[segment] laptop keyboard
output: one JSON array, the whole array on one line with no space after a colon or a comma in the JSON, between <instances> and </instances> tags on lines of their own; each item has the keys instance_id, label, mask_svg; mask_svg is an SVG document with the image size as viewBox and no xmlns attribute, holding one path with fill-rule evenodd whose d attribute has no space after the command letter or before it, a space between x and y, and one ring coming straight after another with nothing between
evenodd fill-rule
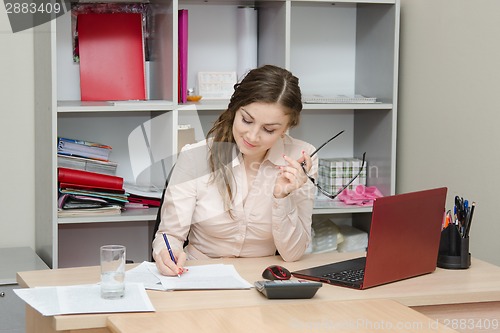
<instances>
[{"instance_id":1,"label":"laptop keyboard","mask_svg":"<svg viewBox=\"0 0 500 333\"><path fill-rule=\"evenodd\" d=\"M322 276L324 277L332 280L336 280L338 281L354 283L362 281L364 277L364 268L363 268L358 269L341 271L342 272L329 273Z\"/></svg>"}]
</instances>

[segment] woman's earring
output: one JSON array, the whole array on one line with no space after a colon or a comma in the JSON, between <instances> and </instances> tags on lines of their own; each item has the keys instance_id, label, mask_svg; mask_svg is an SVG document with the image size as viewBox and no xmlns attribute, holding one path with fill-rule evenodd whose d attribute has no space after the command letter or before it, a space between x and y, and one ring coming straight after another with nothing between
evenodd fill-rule
<instances>
[{"instance_id":1,"label":"woman's earring","mask_svg":"<svg viewBox=\"0 0 500 333\"><path fill-rule=\"evenodd\" d=\"M282 140L285 136L285 134L283 132L281 135Z\"/></svg>"}]
</instances>

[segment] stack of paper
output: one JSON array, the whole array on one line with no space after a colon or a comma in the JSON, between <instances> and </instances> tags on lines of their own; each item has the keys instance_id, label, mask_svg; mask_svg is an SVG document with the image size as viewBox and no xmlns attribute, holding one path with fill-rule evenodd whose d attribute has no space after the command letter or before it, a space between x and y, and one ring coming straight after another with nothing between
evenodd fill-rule
<instances>
[{"instance_id":1,"label":"stack of paper","mask_svg":"<svg viewBox=\"0 0 500 333\"><path fill-rule=\"evenodd\" d=\"M108 161L112 150L111 146L95 142L92 142L84 140L74 139L62 137L58 137L57 148L57 153L70 156L76 156L84 158L100 160L101 161Z\"/></svg>"},{"instance_id":2,"label":"stack of paper","mask_svg":"<svg viewBox=\"0 0 500 333\"><path fill-rule=\"evenodd\" d=\"M163 276L157 269L155 263L149 262L144 262L133 269L126 272L126 282L143 282L146 289L159 290L180 290L235 289L249 289L254 286L242 278L237 272L233 265L217 264L194 266L189 266L188 271L182 274L181 277L175 276Z\"/></svg>"},{"instance_id":3,"label":"stack of paper","mask_svg":"<svg viewBox=\"0 0 500 333\"><path fill-rule=\"evenodd\" d=\"M86 158L75 156L69 156L58 154L58 167L62 167L99 173L111 175L116 175L116 172L118 164L116 162L108 161L104 161Z\"/></svg>"},{"instance_id":4,"label":"stack of paper","mask_svg":"<svg viewBox=\"0 0 500 333\"><path fill-rule=\"evenodd\" d=\"M239 275L233 265L217 264L194 266L189 266L188 271L180 276L163 276L157 269L155 263L149 262L145 262L126 272L125 285L126 289L124 298L111 300L100 298L100 285L96 284L88 285L81 285L17 289L13 290L21 299L45 316L67 314L127 312L143 312L156 311L144 289L161 290L206 290L229 289L249 289L254 287Z\"/></svg>"},{"instance_id":5,"label":"stack of paper","mask_svg":"<svg viewBox=\"0 0 500 333\"><path fill-rule=\"evenodd\" d=\"M343 236L344 241L338 244L337 249L338 252L362 252L366 251L368 244L368 234L364 231L358 229L351 226L346 225L342 225L338 227L340 228L340 232Z\"/></svg>"},{"instance_id":6,"label":"stack of paper","mask_svg":"<svg viewBox=\"0 0 500 333\"><path fill-rule=\"evenodd\" d=\"M129 194L128 198L128 202L125 206L126 209L137 208L141 208L160 207L163 192L164 188L159 188L153 185L141 185L129 183L124 183L124 190Z\"/></svg>"},{"instance_id":7,"label":"stack of paper","mask_svg":"<svg viewBox=\"0 0 500 333\"><path fill-rule=\"evenodd\" d=\"M110 300L101 298L100 293L100 285L82 285L47 287L40 287L20 289L15 289L14 292L24 301L43 315L48 316L67 314L96 313L137 312L150 312L155 310L148 296L142 283L126 283L125 288L125 295L123 298Z\"/></svg>"}]
</instances>

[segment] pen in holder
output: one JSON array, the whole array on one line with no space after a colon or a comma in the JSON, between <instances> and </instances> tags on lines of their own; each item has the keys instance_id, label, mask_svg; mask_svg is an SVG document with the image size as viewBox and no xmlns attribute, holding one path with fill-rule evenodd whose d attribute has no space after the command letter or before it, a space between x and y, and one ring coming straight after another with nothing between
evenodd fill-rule
<instances>
[{"instance_id":1,"label":"pen in holder","mask_svg":"<svg viewBox=\"0 0 500 333\"><path fill-rule=\"evenodd\" d=\"M470 207L469 202L461 197L455 195L455 204L452 215L451 209L447 212L443 221L437 264L438 267L448 269L466 269L470 267L471 263L471 255L469 252L469 235L474 211L476 203L474 201Z\"/></svg>"},{"instance_id":2,"label":"pen in holder","mask_svg":"<svg viewBox=\"0 0 500 333\"><path fill-rule=\"evenodd\" d=\"M471 263L471 256L469 252L469 237L462 237L458 228L455 224L449 224L446 228L442 230L437 265L438 267L448 269L466 269L470 267Z\"/></svg>"}]
</instances>

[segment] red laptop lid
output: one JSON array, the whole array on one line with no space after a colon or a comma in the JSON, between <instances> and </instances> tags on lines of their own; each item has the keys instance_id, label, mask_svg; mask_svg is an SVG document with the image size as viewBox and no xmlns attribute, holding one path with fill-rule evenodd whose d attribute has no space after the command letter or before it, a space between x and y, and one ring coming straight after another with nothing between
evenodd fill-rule
<instances>
[{"instance_id":1,"label":"red laptop lid","mask_svg":"<svg viewBox=\"0 0 500 333\"><path fill-rule=\"evenodd\" d=\"M363 289L432 272L436 267L442 222L444 217L447 188L433 189L379 198L374 202L364 278Z\"/></svg>"}]
</instances>

